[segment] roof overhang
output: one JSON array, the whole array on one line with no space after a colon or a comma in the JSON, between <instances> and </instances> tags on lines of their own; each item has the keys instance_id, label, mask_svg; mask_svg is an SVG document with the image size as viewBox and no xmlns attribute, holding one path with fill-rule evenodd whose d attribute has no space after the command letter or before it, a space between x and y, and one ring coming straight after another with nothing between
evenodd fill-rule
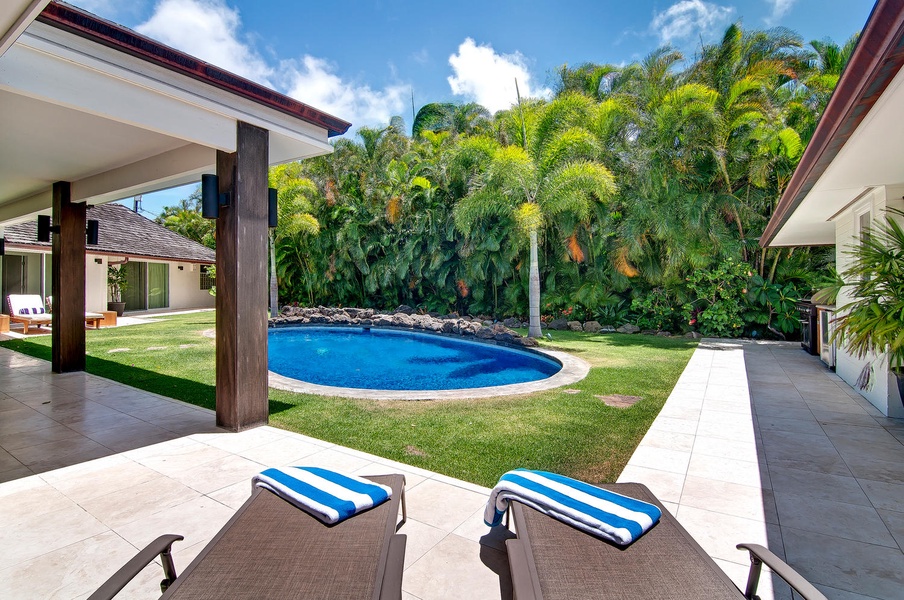
<instances>
[{"instance_id":1,"label":"roof overhang","mask_svg":"<svg viewBox=\"0 0 904 600\"><path fill-rule=\"evenodd\" d=\"M274 164L330 153L329 136L344 133L350 124L67 4L23 0L5 0L0 15L0 142L0 225L26 220L51 207L51 185L57 181L71 181L72 200L99 204L200 180L200 174L215 171L216 150L236 151L236 124L241 121L269 130L269 162Z\"/></svg>"},{"instance_id":2,"label":"roof overhang","mask_svg":"<svg viewBox=\"0 0 904 600\"><path fill-rule=\"evenodd\" d=\"M790 246L829 245L835 243L835 228L831 218L870 188L904 183L904 162L901 158L901 145L904 140L904 58L904 0L879 0L873 10L852 56L836 88L812 138L760 241L762 246Z\"/></svg>"}]
</instances>

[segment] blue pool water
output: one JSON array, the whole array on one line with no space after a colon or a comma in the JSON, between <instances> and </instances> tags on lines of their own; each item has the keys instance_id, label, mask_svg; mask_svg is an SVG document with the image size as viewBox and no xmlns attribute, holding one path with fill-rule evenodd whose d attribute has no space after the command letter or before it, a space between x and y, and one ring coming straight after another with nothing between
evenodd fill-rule
<instances>
[{"instance_id":1,"label":"blue pool water","mask_svg":"<svg viewBox=\"0 0 904 600\"><path fill-rule=\"evenodd\" d=\"M269 369L281 375L315 384L339 387L391 390L440 390L485 387L528 382L547 378L562 369L558 362L534 353L498 346L426 334L377 329L314 327L291 327L269 329Z\"/></svg>"}]
</instances>

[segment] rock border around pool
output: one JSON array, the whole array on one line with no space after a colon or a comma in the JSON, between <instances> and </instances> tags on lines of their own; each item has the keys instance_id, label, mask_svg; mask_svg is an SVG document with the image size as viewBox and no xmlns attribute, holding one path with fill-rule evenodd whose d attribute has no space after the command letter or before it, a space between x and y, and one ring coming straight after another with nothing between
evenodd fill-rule
<instances>
[{"instance_id":1,"label":"rock border around pool","mask_svg":"<svg viewBox=\"0 0 904 600\"><path fill-rule=\"evenodd\" d=\"M391 314L378 313L372 309L346 309L285 307L280 317L270 319L270 327L285 327L311 325L349 327L369 327L415 331L443 336L456 337L517 348L549 357L563 366L557 373L545 379L529 382L479 388L463 388L452 390L377 390L326 386L310 383L269 372L269 387L299 393L378 400L441 400L474 399L526 394L553 389L578 382L589 374L590 363L564 352L540 349L537 342L499 324L491 326L455 316L436 317L398 312Z\"/></svg>"},{"instance_id":2,"label":"rock border around pool","mask_svg":"<svg viewBox=\"0 0 904 600\"><path fill-rule=\"evenodd\" d=\"M364 327L397 328L441 334L448 334L473 338L483 341L492 341L517 347L534 348L538 346L536 340L526 337L499 323L488 325L480 321L454 315L449 315L437 317L400 310L390 313L379 312L372 309L319 307L315 308L289 306L282 309L279 317L269 319L269 327L315 324L324 325L347 325Z\"/></svg>"}]
</instances>

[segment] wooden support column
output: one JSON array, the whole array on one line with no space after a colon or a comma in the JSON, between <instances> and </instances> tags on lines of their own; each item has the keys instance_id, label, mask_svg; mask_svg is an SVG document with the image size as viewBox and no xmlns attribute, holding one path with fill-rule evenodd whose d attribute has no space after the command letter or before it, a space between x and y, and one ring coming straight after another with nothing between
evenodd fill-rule
<instances>
[{"instance_id":1,"label":"wooden support column","mask_svg":"<svg viewBox=\"0 0 904 600\"><path fill-rule=\"evenodd\" d=\"M237 151L233 153L217 152L217 171L220 192L232 192L229 205L220 207L216 227L217 253L216 294L216 424L236 432L268 423L267 315L268 156L269 131L239 121L237 128Z\"/></svg>"},{"instance_id":2,"label":"wooden support column","mask_svg":"<svg viewBox=\"0 0 904 600\"><path fill-rule=\"evenodd\" d=\"M53 188L52 223L60 229L52 235L52 295L53 299L52 314L52 372L61 373L85 370L85 315L86 269L85 260L86 228L86 204L71 202L71 184L67 182L55 182Z\"/></svg>"}]
</instances>

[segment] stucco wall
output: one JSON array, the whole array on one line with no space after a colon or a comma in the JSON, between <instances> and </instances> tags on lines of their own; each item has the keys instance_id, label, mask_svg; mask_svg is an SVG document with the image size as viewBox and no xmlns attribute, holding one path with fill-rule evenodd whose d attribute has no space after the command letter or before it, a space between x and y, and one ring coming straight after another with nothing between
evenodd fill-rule
<instances>
[{"instance_id":1,"label":"stucco wall","mask_svg":"<svg viewBox=\"0 0 904 600\"><path fill-rule=\"evenodd\" d=\"M108 261L107 257L98 255L86 254L86 310L93 312L105 311L107 307L108 294L109 294L106 282L107 266ZM95 259L101 259L101 264L96 264Z\"/></svg>"},{"instance_id":2,"label":"stucco wall","mask_svg":"<svg viewBox=\"0 0 904 600\"><path fill-rule=\"evenodd\" d=\"M170 309L207 308L214 308L215 298L209 294L209 290L200 290L200 265L187 263L170 263L169 278ZM179 271L179 266L183 266L183 270Z\"/></svg>"},{"instance_id":3,"label":"stucco wall","mask_svg":"<svg viewBox=\"0 0 904 600\"><path fill-rule=\"evenodd\" d=\"M857 391L866 398L885 415L895 417L904 417L904 407L899 397L894 377L890 372L885 359L873 356L860 361L839 346L836 356L836 372ZM842 274L850 265L851 259L848 253L853 246L859 242L859 215L869 209L873 221L884 219L886 206L904 208L901 198L904 186L884 186L874 189L871 193L857 201L834 219L836 230L836 268ZM867 363L873 366L872 385L868 390L858 389L856 382ZM837 306L843 306L853 300L845 287L838 297Z\"/></svg>"}]
</instances>

